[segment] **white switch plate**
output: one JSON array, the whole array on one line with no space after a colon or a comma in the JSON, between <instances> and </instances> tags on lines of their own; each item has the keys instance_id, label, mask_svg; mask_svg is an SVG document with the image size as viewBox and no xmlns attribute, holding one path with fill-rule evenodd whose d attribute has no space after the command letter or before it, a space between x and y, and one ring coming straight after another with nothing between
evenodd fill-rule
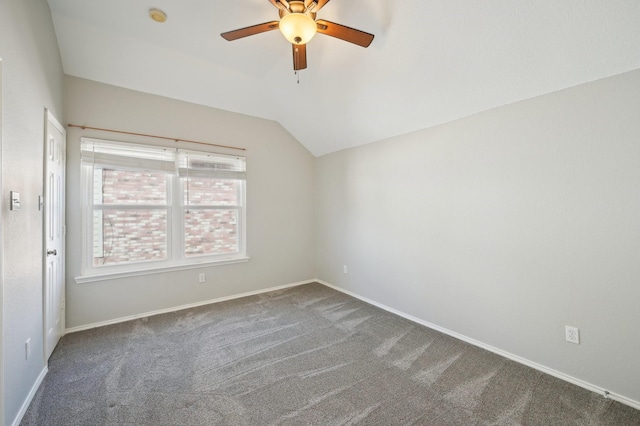
<instances>
[{"instance_id":1,"label":"white switch plate","mask_svg":"<svg viewBox=\"0 0 640 426\"><path fill-rule=\"evenodd\" d=\"M20 209L20 193L15 191L10 191L10 209L11 211L15 211Z\"/></svg>"},{"instance_id":2,"label":"white switch plate","mask_svg":"<svg viewBox=\"0 0 640 426\"><path fill-rule=\"evenodd\" d=\"M199 283L203 283L207 280L206 279L205 273L200 273L199 276Z\"/></svg>"},{"instance_id":3,"label":"white switch plate","mask_svg":"<svg viewBox=\"0 0 640 426\"><path fill-rule=\"evenodd\" d=\"M343 270L344 274L347 274L348 273L348 269L347 265L343 265Z\"/></svg>"}]
</instances>

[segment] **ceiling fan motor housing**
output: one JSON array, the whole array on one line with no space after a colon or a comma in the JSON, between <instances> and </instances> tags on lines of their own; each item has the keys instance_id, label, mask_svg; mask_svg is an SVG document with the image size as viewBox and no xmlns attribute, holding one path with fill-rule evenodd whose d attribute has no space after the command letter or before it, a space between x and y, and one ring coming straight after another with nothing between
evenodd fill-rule
<instances>
[{"instance_id":1,"label":"ceiling fan motor housing","mask_svg":"<svg viewBox=\"0 0 640 426\"><path fill-rule=\"evenodd\" d=\"M308 16L314 20L316 19L316 13L306 10L304 3L304 1L298 0L290 0L289 3L290 10L279 9L280 19L286 15L293 13L302 13Z\"/></svg>"}]
</instances>

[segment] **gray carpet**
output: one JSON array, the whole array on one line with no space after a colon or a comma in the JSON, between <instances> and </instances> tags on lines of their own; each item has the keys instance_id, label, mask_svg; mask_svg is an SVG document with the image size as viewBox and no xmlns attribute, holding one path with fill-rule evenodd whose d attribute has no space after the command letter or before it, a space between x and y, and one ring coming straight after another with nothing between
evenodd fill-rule
<instances>
[{"instance_id":1,"label":"gray carpet","mask_svg":"<svg viewBox=\"0 0 640 426\"><path fill-rule=\"evenodd\" d=\"M22 421L22 425L407 425L640 425L639 411L394 315L319 284L308 285L71 334L64 337L50 359L49 372Z\"/></svg>"}]
</instances>

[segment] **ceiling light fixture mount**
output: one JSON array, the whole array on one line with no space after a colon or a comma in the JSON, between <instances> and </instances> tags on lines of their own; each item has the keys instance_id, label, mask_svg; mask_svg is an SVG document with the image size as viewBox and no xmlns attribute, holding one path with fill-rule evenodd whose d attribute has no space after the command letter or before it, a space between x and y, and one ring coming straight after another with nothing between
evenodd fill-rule
<instances>
[{"instance_id":1,"label":"ceiling light fixture mount","mask_svg":"<svg viewBox=\"0 0 640 426\"><path fill-rule=\"evenodd\" d=\"M159 9L157 9L153 8L149 10L149 15L152 20L159 23L163 23L166 21L167 17L166 13Z\"/></svg>"}]
</instances>

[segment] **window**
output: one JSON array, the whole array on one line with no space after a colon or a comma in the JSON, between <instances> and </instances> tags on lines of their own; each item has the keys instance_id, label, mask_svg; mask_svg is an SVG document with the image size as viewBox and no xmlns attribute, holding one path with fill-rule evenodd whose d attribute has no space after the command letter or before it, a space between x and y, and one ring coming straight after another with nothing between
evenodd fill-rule
<instances>
[{"instance_id":1,"label":"window","mask_svg":"<svg viewBox=\"0 0 640 426\"><path fill-rule=\"evenodd\" d=\"M245 158L212 153L81 138L82 177L84 192L84 275L97 275L217 262L233 261L246 258L245 245Z\"/></svg>"}]
</instances>

